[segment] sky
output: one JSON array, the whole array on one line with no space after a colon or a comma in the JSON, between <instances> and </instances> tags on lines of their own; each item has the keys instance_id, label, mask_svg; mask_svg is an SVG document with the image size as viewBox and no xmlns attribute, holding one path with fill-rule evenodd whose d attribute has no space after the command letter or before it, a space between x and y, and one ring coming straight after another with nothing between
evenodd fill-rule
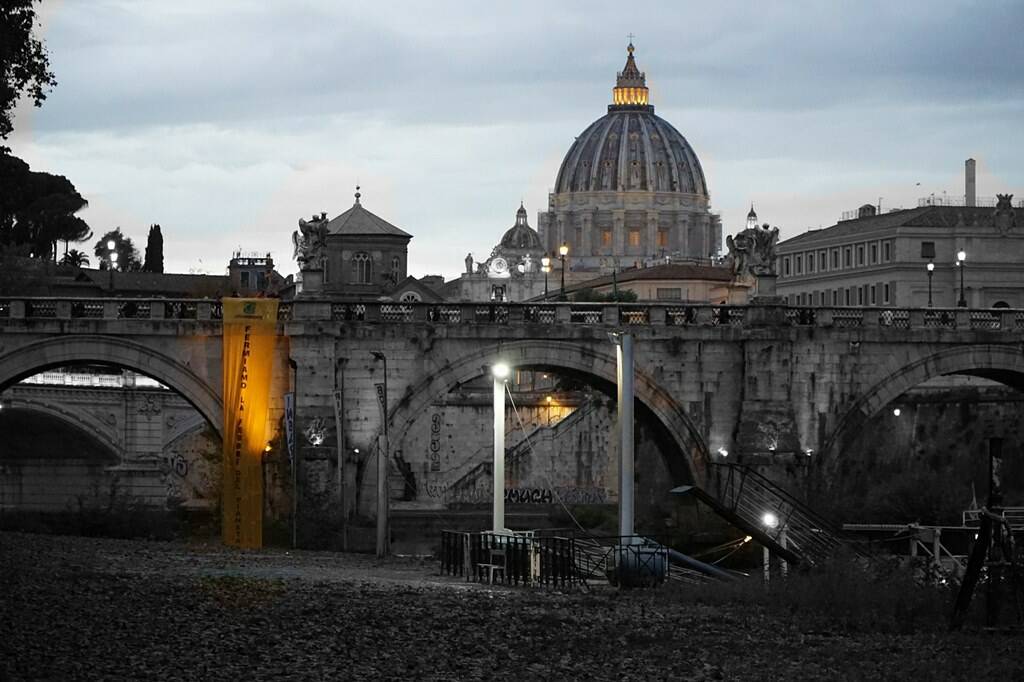
<instances>
[{"instance_id":1,"label":"sky","mask_svg":"<svg viewBox=\"0 0 1024 682\"><path fill-rule=\"evenodd\" d=\"M1024 198L1024 39L1024 1L712 2L446 2L346 2L203 0L44 0L39 35L45 40L58 84L40 110L20 104L9 146L36 169L68 176L90 204L81 215L98 235L118 226L142 248L151 223L162 225L166 272L223 273L234 250L272 254L280 272L293 273L291 235L299 219L325 210L331 217L349 208L358 182L365 207L415 236L409 247L409 274L458 276L467 250L484 261L524 201L534 226L573 138L605 112L630 32L658 114L681 131L699 156L726 234L742 229L750 204L786 238L836 222L844 211L880 201L883 209L916 206L920 196L963 193L963 161L977 158L979 197L1011 191Z\"/></svg>"}]
</instances>

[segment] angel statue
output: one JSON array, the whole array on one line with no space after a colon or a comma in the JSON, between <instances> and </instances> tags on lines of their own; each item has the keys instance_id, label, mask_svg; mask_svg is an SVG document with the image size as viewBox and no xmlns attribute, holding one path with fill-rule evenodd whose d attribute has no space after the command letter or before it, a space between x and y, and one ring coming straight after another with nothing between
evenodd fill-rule
<instances>
[{"instance_id":1,"label":"angel statue","mask_svg":"<svg viewBox=\"0 0 1024 682\"><path fill-rule=\"evenodd\" d=\"M766 222L762 227L755 226L746 228L734 237L728 236L726 242L732 262L734 277L740 278L748 275L759 276L770 276L776 274L776 248L779 237L779 229L770 227Z\"/></svg>"},{"instance_id":2,"label":"angel statue","mask_svg":"<svg viewBox=\"0 0 1024 682\"><path fill-rule=\"evenodd\" d=\"M294 249L293 257L298 263L301 269L308 269L320 266L323 256L323 250L326 245L327 227L328 221L324 212L318 216L314 214L309 222L299 218L298 225L299 229L293 232L292 238Z\"/></svg>"}]
</instances>

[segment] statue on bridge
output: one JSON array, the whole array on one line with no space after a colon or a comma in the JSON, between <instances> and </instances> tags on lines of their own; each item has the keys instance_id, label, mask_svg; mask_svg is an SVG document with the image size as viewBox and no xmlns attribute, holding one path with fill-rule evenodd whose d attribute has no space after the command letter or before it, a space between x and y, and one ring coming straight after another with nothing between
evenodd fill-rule
<instances>
[{"instance_id":1,"label":"statue on bridge","mask_svg":"<svg viewBox=\"0 0 1024 682\"><path fill-rule=\"evenodd\" d=\"M298 263L302 270L309 268L321 268L326 241L328 221L324 212L318 216L314 214L311 220L299 219L298 223L299 229L293 232L292 239L294 247L293 257Z\"/></svg>"},{"instance_id":2,"label":"statue on bridge","mask_svg":"<svg viewBox=\"0 0 1024 682\"><path fill-rule=\"evenodd\" d=\"M762 227L755 226L746 228L735 236L728 236L726 242L732 263L734 277L739 278L776 275L776 248L779 237L779 228L771 228L766 222Z\"/></svg>"}]
</instances>

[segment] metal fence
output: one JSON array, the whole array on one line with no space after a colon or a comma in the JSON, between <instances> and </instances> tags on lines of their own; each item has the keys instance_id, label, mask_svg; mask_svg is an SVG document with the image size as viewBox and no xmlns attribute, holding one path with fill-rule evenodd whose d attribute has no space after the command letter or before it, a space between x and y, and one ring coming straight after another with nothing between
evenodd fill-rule
<instances>
[{"instance_id":1,"label":"metal fence","mask_svg":"<svg viewBox=\"0 0 1024 682\"><path fill-rule=\"evenodd\" d=\"M510 585L538 585L556 587L567 587L576 584L580 579L576 569L578 554L575 538L556 536L535 536L531 533L508 535L489 532L470 532L445 530L441 534L441 574L464 577L468 581L481 581L486 575L500 583ZM500 571L490 572L491 567L500 564Z\"/></svg>"}]
</instances>

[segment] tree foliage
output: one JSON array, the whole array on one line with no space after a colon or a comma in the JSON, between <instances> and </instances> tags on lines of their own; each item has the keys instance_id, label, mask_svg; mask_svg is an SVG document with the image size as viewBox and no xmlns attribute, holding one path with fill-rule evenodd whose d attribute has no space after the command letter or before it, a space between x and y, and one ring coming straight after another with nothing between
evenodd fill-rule
<instances>
[{"instance_id":1,"label":"tree foliage","mask_svg":"<svg viewBox=\"0 0 1024 682\"><path fill-rule=\"evenodd\" d=\"M64 255L60 261L60 264L75 267L85 267L89 265L90 261L89 256L85 253L76 249L71 249Z\"/></svg>"},{"instance_id":2,"label":"tree foliage","mask_svg":"<svg viewBox=\"0 0 1024 682\"><path fill-rule=\"evenodd\" d=\"M32 35L36 19L35 3L39 0L4 0L0 5L0 139L6 139L13 130L13 110L20 97L25 93L38 108L46 98L48 91L57 83L50 69L48 55L44 44Z\"/></svg>"},{"instance_id":3,"label":"tree foliage","mask_svg":"<svg viewBox=\"0 0 1024 682\"><path fill-rule=\"evenodd\" d=\"M0 152L0 224L0 244L7 246L27 246L29 256L55 258L57 241L78 242L91 238L92 234L87 223L74 214L89 205L66 177L32 170L24 161L8 153Z\"/></svg>"},{"instance_id":4,"label":"tree foliage","mask_svg":"<svg viewBox=\"0 0 1024 682\"><path fill-rule=\"evenodd\" d=\"M155 224L150 227L145 250L144 262L142 268L143 272L164 273L163 252L163 239L160 226L159 224Z\"/></svg>"},{"instance_id":5,"label":"tree foliage","mask_svg":"<svg viewBox=\"0 0 1024 682\"><path fill-rule=\"evenodd\" d=\"M113 242L114 246L113 251L118 255L113 269L121 271L139 271L142 265L138 252L131 238L124 235L119 227L107 232L95 243L94 252L101 270L111 269L112 262L111 251L108 243Z\"/></svg>"}]
</instances>

